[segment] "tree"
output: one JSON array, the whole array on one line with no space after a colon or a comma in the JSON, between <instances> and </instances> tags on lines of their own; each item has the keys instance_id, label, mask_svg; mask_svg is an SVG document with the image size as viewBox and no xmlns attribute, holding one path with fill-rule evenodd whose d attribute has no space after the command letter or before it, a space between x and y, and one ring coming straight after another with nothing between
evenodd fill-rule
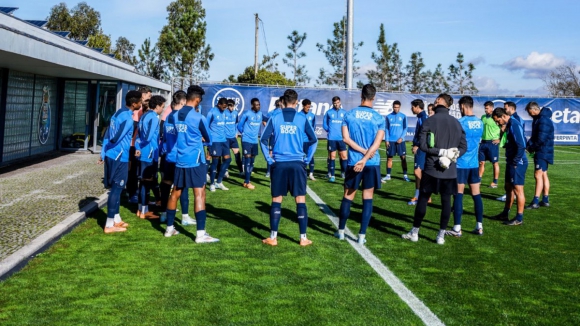
<instances>
[{"instance_id":1,"label":"tree","mask_svg":"<svg viewBox=\"0 0 580 326\"><path fill-rule=\"evenodd\" d=\"M280 55L276 52L275 52L271 55L263 55L263 58L261 62L258 67L260 68L258 69L264 69L271 72L278 72L278 63L276 62L276 58Z\"/></svg>"},{"instance_id":2,"label":"tree","mask_svg":"<svg viewBox=\"0 0 580 326\"><path fill-rule=\"evenodd\" d=\"M403 91L404 83L405 76L402 70L402 60L399 53L398 44L394 42L391 48L391 55L389 63L389 70L388 79L390 82L387 89L394 91Z\"/></svg>"},{"instance_id":3,"label":"tree","mask_svg":"<svg viewBox=\"0 0 580 326\"><path fill-rule=\"evenodd\" d=\"M443 73L442 65L438 64L434 72L432 72L429 70L425 73L425 77L426 83L425 88L425 92L430 93L440 93L449 92L449 85L446 80Z\"/></svg>"},{"instance_id":4,"label":"tree","mask_svg":"<svg viewBox=\"0 0 580 326\"><path fill-rule=\"evenodd\" d=\"M377 47L378 53L372 52L371 57L376 65L376 69L370 70L366 73L369 83L380 89L387 89L387 87L390 83L388 80L389 73L390 52L390 47L386 41L385 33L383 24L381 24L379 37L376 43Z\"/></svg>"},{"instance_id":5,"label":"tree","mask_svg":"<svg viewBox=\"0 0 580 326\"><path fill-rule=\"evenodd\" d=\"M158 48L151 46L150 38L147 38L141 46L141 47L138 51L138 60L136 64L136 70L141 73L148 76L161 80L167 80L168 76L166 71L167 65L162 59L159 54Z\"/></svg>"},{"instance_id":6,"label":"tree","mask_svg":"<svg viewBox=\"0 0 580 326\"><path fill-rule=\"evenodd\" d=\"M101 32L102 35L100 13L91 7L85 2L80 2L73 8L69 10L65 2L59 4L52 7L49 15L47 18L47 29L54 31L69 31L72 33L68 36L75 40L86 40L90 36Z\"/></svg>"},{"instance_id":7,"label":"tree","mask_svg":"<svg viewBox=\"0 0 580 326\"><path fill-rule=\"evenodd\" d=\"M372 84L379 89L401 91L403 88L403 80L404 76L402 70L402 60L401 60L397 42L390 45L386 41L384 25L381 23L379 37L376 43L378 52L372 52L371 57L376 64L376 68L367 72L366 75L370 84Z\"/></svg>"},{"instance_id":8,"label":"tree","mask_svg":"<svg viewBox=\"0 0 580 326\"><path fill-rule=\"evenodd\" d=\"M561 65L553 70L545 77L543 79L547 91L549 91L550 95L555 97L562 96L580 96L580 68L573 63L566 65Z\"/></svg>"},{"instance_id":9,"label":"tree","mask_svg":"<svg viewBox=\"0 0 580 326\"><path fill-rule=\"evenodd\" d=\"M135 44L131 43L127 38L123 37L119 37L116 42L114 52L116 58L128 64L132 65L136 65L136 59L134 55Z\"/></svg>"},{"instance_id":10,"label":"tree","mask_svg":"<svg viewBox=\"0 0 580 326\"><path fill-rule=\"evenodd\" d=\"M210 46L206 44L206 32L205 11L200 0L176 0L169 4L167 8L168 14L167 19L167 23L162 30L158 42L158 46L161 58L167 63L173 77L178 77L176 86L181 89L185 89L187 85L190 85L201 79L209 78L207 73L210 66L210 62L214 57Z\"/></svg>"},{"instance_id":11,"label":"tree","mask_svg":"<svg viewBox=\"0 0 580 326\"><path fill-rule=\"evenodd\" d=\"M463 94L467 93L472 94L477 94L478 91L474 83L472 74L475 69L474 63L468 63L467 66L464 66L464 57L462 53L458 53L456 60L457 66L451 64L448 69L449 71L447 79L450 83L451 87L451 92L459 94Z\"/></svg>"},{"instance_id":12,"label":"tree","mask_svg":"<svg viewBox=\"0 0 580 326\"><path fill-rule=\"evenodd\" d=\"M319 76L316 82L319 85L328 85L344 87L346 86L346 82L345 77L346 73L346 69L345 65L346 61L346 40L345 33L346 29L345 16L340 22L334 22L333 39L327 39L326 45L319 43L315 44L319 51L322 52L326 57L333 71L327 71L323 68L320 69ZM358 68L354 65L359 62L356 58L356 52L363 42L353 43L353 71L353 77L359 76L357 72Z\"/></svg>"},{"instance_id":13,"label":"tree","mask_svg":"<svg viewBox=\"0 0 580 326\"><path fill-rule=\"evenodd\" d=\"M302 58L306 56L306 52L299 52L300 47L302 46L308 34L305 33L301 35L295 29L287 38L290 42L288 48L291 52L286 53L286 58L283 59L283 62L288 66L293 69L293 80L296 85L301 85L305 84L310 81L310 77L308 77L307 72L304 65L299 65L297 61Z\"/></svg>"},{"instance_id":14,"label":"tree","mask_svg":"<svg viewBox=\"0 0 580 326\"><path fill-rule=\"evenodd\" d=\"M426 73L422 70L426 67L421 56L421 52L416 52L412 54L409 62L404 69L406 70L405 75L406 76L405 85L408 91L412 93L421 93L425 91L426 77Z\"/></svg>"},{"instance_id":15,"label":"tree","mask_svg":"<svg viewBox=\"0 0 580 326\"><path fill-rule=\"evenodd\" d=\"M102 30L100 29L96 33L89 36L87 46L90 47L95 48L99 48L103 49L102 53L112 53L111 48L111 39L109 35L104 34Z\"/></svg>"},{"instance_id":16,"label":"tree","mask_svg":"<svg viewBox=\"0 0 580 326\"><path fill-rule=\"evenodd\" d=\"M257 76L254 72L254 66L247 66L242 73L236 77L234 75L230 75L224 82L253 84L274 85L294 86L296 85L294 81L287 78L284 73L278 71L276 62L274 61L279 54L275 52L270 56L264 55L261 64L260 62Z\"/></svg>"}]
</instances>

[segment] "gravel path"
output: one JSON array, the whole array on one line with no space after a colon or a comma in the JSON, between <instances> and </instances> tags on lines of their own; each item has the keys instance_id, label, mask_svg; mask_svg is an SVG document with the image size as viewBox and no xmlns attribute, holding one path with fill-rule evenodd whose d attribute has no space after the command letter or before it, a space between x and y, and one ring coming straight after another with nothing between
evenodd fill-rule
<instances>
[{"instance_id":1,"label":"gravel path","mask_svg":"<svg viewBox=\"0 0 580 326\"><path fill-rule=\"evenodd\" d=\"M103 166L95 164L99 156L87 154L68 154L6 173L0 175L0 261L16 251L70 215L76 212L89 201L97 198L105 192L102 182L103 172Z\"/></svg>"}]
</instances>

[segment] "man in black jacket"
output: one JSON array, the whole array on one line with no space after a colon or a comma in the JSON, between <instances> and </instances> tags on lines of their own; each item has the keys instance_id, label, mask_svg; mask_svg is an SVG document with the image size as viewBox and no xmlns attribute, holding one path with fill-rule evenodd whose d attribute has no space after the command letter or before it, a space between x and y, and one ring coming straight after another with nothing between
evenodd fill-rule
<instances>
[{"instance_id":1,"label":"man in black jacket","mask_svg":"<svg viewBox=\"0 0 580 326\"><path fill-rule=\"evenodd\" d=\"M414 242L418 241L419 229L426 213L427 201L433 193L440 193L442 208L439 232L436 239L437 243L441 245L445 242L444 237L451 213L451 196L457 193L457 180L456 159L467 151L467 145L464 131L457 119L449 115L449 108L453 103L452 97L447 94L440 94L435 101L434 115L425 121L419 139L419 148L426 153L425 165L420 185L420 192L417 205L415 210L413 227L409 233L401 235L403 238Z\"/></svg>"}]
</instances>

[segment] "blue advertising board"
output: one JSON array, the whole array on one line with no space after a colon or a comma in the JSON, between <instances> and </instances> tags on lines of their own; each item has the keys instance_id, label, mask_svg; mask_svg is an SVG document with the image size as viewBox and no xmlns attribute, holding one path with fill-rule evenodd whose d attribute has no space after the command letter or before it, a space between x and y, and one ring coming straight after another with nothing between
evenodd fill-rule
<instances>
[{"instance_id":1,"label":"blue advertising board","mask_svg":"<svg viewBox=\"0 0 580 326\"><path fill-rule=\"evenodd\" d=\"M542 107L550 107L553 112L552 120L555 128L555 144L560 145L580 145L579 137L580 131L580 98L536 98L506 97L473 96L474 102L474 111L477 116L482 116L484 112L483 104L487 101L493 101L497 107L503 107L503 103L510 101L516 103L518 113L525 121L526 134L529 138L531 132L531 117L523 110L528 102L535 101ZM265 114L275 109L274 103L283 93L286 88L251 86L236 86L216 84L201 84L206 93L202 102L202 113L206 113L210 108L216 105L219 98L223 97L233 99L236 103L236 108L241 112L250 109L250 102L252 98L259 98L261 105L261 111ZM316 127L315 131L319 139L326 139L326 133L322 128L322 122L325 112L332 108L332 97L339 96L344 109L349 110L360 105L360 91L334 90L307 88L296 89L299 96L299 103L304 99L309 99L312 103L311 111L316 115ZM412 113L410 102L417 98L427 103L433 103L437 95L433 94L419 94L385 93L377 93L373 108L383 117L392 112L392 103L398 99L401 103L401 112L407 115L409 128L405 139L409 141L413 138L416 118ZM459 96L453 96L455 102L450 109L450 114L457 118L461 117L458 105Z\"/></svg>"}]
</instances>

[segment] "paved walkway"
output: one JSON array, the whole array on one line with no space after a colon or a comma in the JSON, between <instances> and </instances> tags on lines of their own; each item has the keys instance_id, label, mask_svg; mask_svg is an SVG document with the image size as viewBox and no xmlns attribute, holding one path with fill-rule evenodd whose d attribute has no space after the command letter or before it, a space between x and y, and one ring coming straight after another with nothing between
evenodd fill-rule
<instances>
[{"instance_id":1,"label":"paved walkway","mask_svg":"<svg viewBox=\"0 0 580 326\"><path fill-rule=\"evenodd\" d=\"M78 212L80 208L102 195L105 191L102 184L103 166L95 164L99 156L88 154L67 154L55 158L7 172L0 171L0 262L72 214Z\"/></svg>"}]
</instances>

